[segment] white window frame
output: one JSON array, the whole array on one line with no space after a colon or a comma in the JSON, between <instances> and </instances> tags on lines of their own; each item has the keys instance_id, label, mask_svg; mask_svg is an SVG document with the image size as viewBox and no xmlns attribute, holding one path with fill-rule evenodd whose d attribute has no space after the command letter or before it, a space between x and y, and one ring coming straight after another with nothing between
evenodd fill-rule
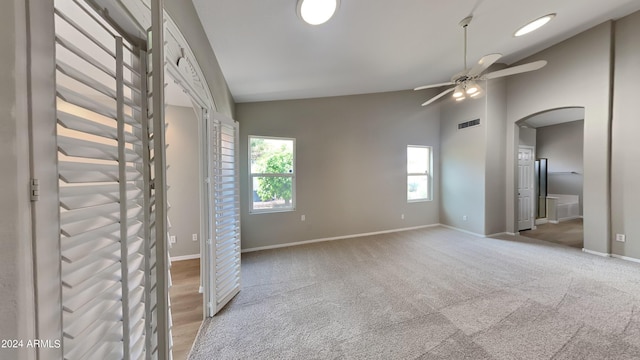
<instances>
[{"instance_id":1,"label":"white window frame","mask_svg":"<svg viewBox=\"0 0 640 360\"><path fill-rule=\"evenodd\" d=\"M248 181L249 191L249 213L253 214L287 212L295 211L296 207L296 138L250 135L248 137L248 171L249 177ZM251 139L282 140L292 141L293 145L293 172L284 174L260 173L252 173L251 166ZM253 184L255 177L290 177L292 182L292 191L291 206L286 208L254 209L253 193L254 189Z\"/></svg>"},{"instance_id":2,"label":"white window frame","mask_svg":"<svg viewBox=\"0 0 640 360\"><path fill-rule=\"evenodd\" d=\"M409 192L408 185L405 191L408 203L422 202L433 201L433 150L432 146L418 145L407 145L406 150L407 148L407 160L406 164L407 168L407 181L404 183L407 184L410 177L415 176L421 176L428 175L428 191L427 198L413 199L409 199ZM426 173L410 173L408 167L408 150L411 148L424 148L429 149L428 165L428 169Z\"/></svg>"}]
</instances>

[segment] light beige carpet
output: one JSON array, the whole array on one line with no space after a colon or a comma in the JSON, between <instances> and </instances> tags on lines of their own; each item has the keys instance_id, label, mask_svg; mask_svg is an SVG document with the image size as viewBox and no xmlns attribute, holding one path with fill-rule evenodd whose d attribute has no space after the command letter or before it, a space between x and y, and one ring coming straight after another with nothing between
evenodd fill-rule
<instances>
[{"instance_id":1,"label":"light beige carpet","mask_svg":"<svg viewBox=\"0 0 640 360\"><path fill-rule=\"evenodd\" d=\"M439 227L392 234L329 242L244 254L242 259L243 287L239 295L215 317L205 321L189 359L548 359L640 359L640 264L585 254L577 249L522 237L480 238Z\"/></svg>"}]
</instances>

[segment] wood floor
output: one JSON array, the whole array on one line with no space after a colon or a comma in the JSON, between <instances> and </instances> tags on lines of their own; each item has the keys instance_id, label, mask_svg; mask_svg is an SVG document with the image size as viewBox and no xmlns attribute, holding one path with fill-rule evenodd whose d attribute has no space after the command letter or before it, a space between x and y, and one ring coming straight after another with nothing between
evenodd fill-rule
<instances>
[{"instance_id":1,"label":"wood floor","mask_svg":"<svg viewBox=\"0 0 640 360\"><path fill-rule=\"evenodd\" d=\"M583 248L583 219L575 219L573 220L565 221L555 224L550 223L538 225L536 230L521 231L519 235L542 240L557 243L577 248Z\"/></svg>"},{"instance_id":2,"label":"wood floor","mask_svg":"<svg viewBox=\"0 0 640 360\"><path fill-rule=\"evenodd\" d=\"M200 282L200 263L199 259L172 262L171 268L172 284L170 291L171 306L173 323L173 358L177 360L187 359L190 350L201 324L203 315L202 306L202 294L198 293Z\"/></svg>"}]
</instances>

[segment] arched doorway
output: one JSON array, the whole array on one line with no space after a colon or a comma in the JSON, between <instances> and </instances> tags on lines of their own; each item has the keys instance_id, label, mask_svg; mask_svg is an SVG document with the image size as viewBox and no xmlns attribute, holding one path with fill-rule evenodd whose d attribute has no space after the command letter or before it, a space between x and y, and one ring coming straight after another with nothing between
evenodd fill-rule
<instances>
[{"instance_id":1,"label":"arched doorway","mask_svg":"<svg viewBox=\"0 0 640 360\"><path fill-rule=\"evenodd\" d=\"M584 138L584 107L567 107L542 111L515 122L518 129L518 168L515 181L518 193L516 210L517 228L521 235L579 248L584 246L583 228Z\"/></svg>"}]
</instances>

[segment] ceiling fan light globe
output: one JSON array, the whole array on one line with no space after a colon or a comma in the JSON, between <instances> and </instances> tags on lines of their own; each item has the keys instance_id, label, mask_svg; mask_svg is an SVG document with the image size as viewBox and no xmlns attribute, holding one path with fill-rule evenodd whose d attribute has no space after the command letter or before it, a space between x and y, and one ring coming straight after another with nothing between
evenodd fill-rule
<instances>
[{"instance_id":1,"label":"ceiling fan light globe","mask_svg":"<svg viewBox=\"0 0 640 360\"><path fill-rule=\"evenodd\" d=\"M480 95L480 92L478 91L470 95L471 98L478 97L476 96Z\"/></svg>"},{"instance_id":2,"label":"ceiling fan light globe","mask_svg":"<svg viewBox=\"0 0 640 360\"><path fill-rule=\"evenodd\" d=\"M467 95L470 95L478 92L481 90L479 86L474 80L470 80L466 85L465 87L465 91Z\"/></svg>"},{"instance_id":3,"label":"ceiling fan light globe","mask_svg":"<svg viewBox=\"0 0 640 360\"><path fill-rule=\"evenodd\" d=\"M465 100L465 98L466 97L462 96L455 99L458 103L459 102Z\"/></svg>"},{"instance_id":4,"label":"ceiling fan light globe","mask_svg":"<svg viewBox=\"0 0 640 360\"><path fill-rule=\"evenodd\" d=\"M455 98L457 98L464 97L464 93L465 93L464 89L462 85L457 85L455 88L454 92L452 96Z\"/></svg>"}]
</instances>

